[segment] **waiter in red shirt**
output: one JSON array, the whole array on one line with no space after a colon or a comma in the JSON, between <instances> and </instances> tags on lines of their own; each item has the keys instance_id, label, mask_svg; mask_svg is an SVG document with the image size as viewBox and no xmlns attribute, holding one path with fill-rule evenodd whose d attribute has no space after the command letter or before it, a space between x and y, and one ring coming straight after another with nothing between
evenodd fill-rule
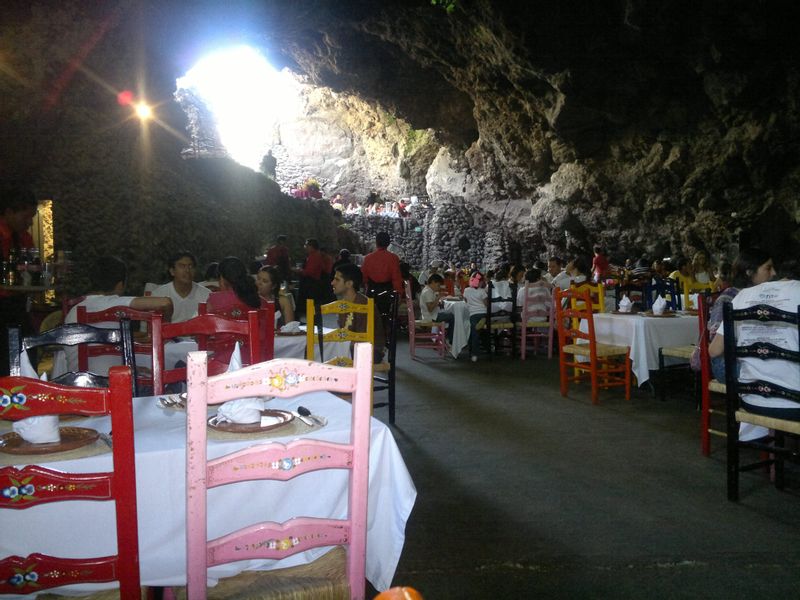
<instances>
[{"instance_id":1,"label":"waiter in red shirt","mask_svg":"<svg viewBox=\"0 0 800 600\"><path fill-rule=\"evenodd\" d=\"M391 242L391 238L387 232L383 231L376 234L376 250L365 256L361 268L366 288L368 292L380 293L381 291L394 289L399 294L403 294L403 282L400 267L399 257L393 253L388 251L387 248Z\"/></svg>"},{"instance_id":2,"label":"waiter in red shirt","mask_svg":"<svg viewBox=\"0 0 800 600\"><path fill-rule=\"evenodd\" d=\"M365 256L361 268L367 295L376 299L376 307L381 314L384 327L384 331L390 331L391 325L391 299L388 294L380 295L382 292L393 291L400 297L404 292L399 257L386 249L392 240L387 232L381 231L376 234L376 250Z\"/></svg>"},{"instance_id":3,"label":"waiter in red shirt","mask_svg":"<svg viewBox=\"0 0 800 600\"><path fill-rule=\"evenodd\" d=\"M31 190L16 182L3 182L0 192L0 249L3 261L8 261L11 248L30 248L34 246L33 240L29 232L38 204L35 196ZM8 339L6 328L11 325L21 326L23 335L28 335L32 332L29 315L27 311L27 296L23 293L6 290L0 290L0 360L0 375L8 375L9 358Z\"/></svg>"},{"instance_id":4,"label":"waiter in red shirt","mask_svg":"<svg viewBox=\"0 0 800 600\"><path fill-rule=\"evenodd\" d=\"M306 299L312 299L317 304L323 302L328 292L329 283L324 278L324 262L323 257L319 249L319 244L317 240L313 238L306 239L304 247L306 254L306 260L303 268L297 271L300 279L299 285L298 312L305 312Z\"/></svg>"},{"instance_id":5,"label":"waiter in red shirt","mask_svg":"<svg viewBox=\"0 0 800 600\"><path fill-rule=\"evenodd\" d=\"M278 235L276 239L276 243L268 249L263 265L271 265L276 267L284 280L288 280L291 272L289 249L286 245L287 235Z\"/></svg>"}]
</instances>

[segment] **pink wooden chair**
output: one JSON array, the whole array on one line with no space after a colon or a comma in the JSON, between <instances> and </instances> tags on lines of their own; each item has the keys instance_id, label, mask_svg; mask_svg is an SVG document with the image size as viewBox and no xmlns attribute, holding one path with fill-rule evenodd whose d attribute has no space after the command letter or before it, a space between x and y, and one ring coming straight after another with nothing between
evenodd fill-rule
<instances>
[{"instance_id":1,"label":"pink wooden chair","mask_svg":"<svg viewBox=\"0 0 800 600\"><path fill-rule=\"evenodd\" d=\"M405 282L405 290L408 319L409 346L412 359L416 358L415 353L417 348L430 348L436 350L442 358L445 354L445 323L438 323L415 318L410 282Z\"/></svg>"},{"instance_id":2,"label":"pink wooden chair","mask_svg":"<svg viewBox=\"0 0 800 600\"><path fill-rule=\"evenodd\" d=\"M520 330L520 359L525 361L528 342L534 342L534 355L538 352L539 342L546 339L548 359L552 358L555 308L553 304L552 294L549 290L546 295L546 301L550 311L541 309L541 302L534 296L528 295L529 285L526 281L525 291L521 308L520 321L517 325Z\"/></svg>"},{"instance_id":3,"label":"pink wooden chair","mask_svg":"<svg viewBox=\"0 0 800 600\"><path fill-rule=\"evenodd\" d=\"M13 421L37 415L78 414L89 416L110 415L113 434L113 471L97 473L67 473L33 465L0 468L0 509L25 509L49 502L87 500L115 501L116 511L116 530L118 555L92 558L59 558L37 553L25 557L11 556L0 559L0 594L34 594L58 586L78 583L119 581L120 597L124 600L138 600L141 595L139 570L136 489L132 405L131 371L129 367L115 366L109 372L110 388L82 388L60 385L22 377L0 377L0 392L12 398L11 404L0 410L0 419ZM3 531L4 536L25 535L24 531ZM75 531L77 537L85 532Z\"/></svg>"},{"instance_id":4,"label":"pink wooden chair","mask_svg":"<svg viewBox=\"0 0 800 600\"><path fill-rule=\"evenodd\" d=\"M259 316L257 311L250 310L247 321L231 319L214 314L203 314L183 322L163 324L159 314L152 321L153 361L153 395L162 394L166 384L187 381L187 367L165 369L164 342L182 336L191 336L197 339L199 350L207 350L209 346L209 339L219 335L232 336L243 343L242 361L246 363L251 362L250 356L261 357L259 329ZM219 358L215 357L209 361L209 373L213 375L225 372L228 366L230 355Z\"/></svg>"},{"instance_id":5,"label":"pink wooden chair","mask_svg":"<svg viewBox=\"0 0 800 600\"><path fill-rule=\"evenodd\" d=\"M205 600L207 567L250 559L280 559L316 547L345 545L347 549L346 576L338 578L349 587L350 598L361 599L365 596L366 531L370 424L370 394L372 383L372 346L362 343L355 345L354 367L340 367L294 359L277 359L213 377L207 375L207 354L198 352L188 355L187 453L187 597L193 600ZM267 396L288 397L321 390L353 394L350 443L343 444L311 439L298 439L288 443L263 443L208 461L206 445L208 406L247 396ZM320 469L345 469L350 470L347 517L343 519L297 517L283 523L265 522L252 525L212 540L207 540L207 489L243 480L268 479L283 481ZM278 574L267 571L255 574L262 582L252 587L275 589L277 577L292 575L290 568ZM222 580L211 592L214 597L227 598L237 578L251 573ZM321 597L319 593L303 587L309 598ZM298 597L282 588L288 597ZM274 540L275 544L264 544L264 540Z\"/></svg>"}]
</instances>

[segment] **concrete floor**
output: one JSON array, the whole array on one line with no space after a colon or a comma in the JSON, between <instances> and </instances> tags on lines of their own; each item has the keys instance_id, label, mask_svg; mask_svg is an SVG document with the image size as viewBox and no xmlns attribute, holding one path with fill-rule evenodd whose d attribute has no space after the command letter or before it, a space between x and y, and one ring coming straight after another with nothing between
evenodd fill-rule
<instances>
[{"instance_id":1,"label":"concrete floor","mask_svg":"<svg viewBox=\"0 0 800 600\"><path fill-rule=\"evenodd\" d=\"M628 403L620 390L601 393L599 406L591 406L588 386L575 386L564 399L558 391L558 358L467 360L440 359L429 350L419 351L425 362L411 361L405 339L398 346L398 399L395 437L418 490L418 499L406 529L406 543L393 584L415 586L429 600L477 598L753 598L758 594L781 598L800 598L800 472L787 470L789 491L777 492L761 470L743 475L740 504L725 500L724 441L715 438L712 458L700 454L699 419L693 400L685 395L660 402L642 388ZM375 417L387 421L386 408L378 408Z\"/></svg>"}]
</instances>

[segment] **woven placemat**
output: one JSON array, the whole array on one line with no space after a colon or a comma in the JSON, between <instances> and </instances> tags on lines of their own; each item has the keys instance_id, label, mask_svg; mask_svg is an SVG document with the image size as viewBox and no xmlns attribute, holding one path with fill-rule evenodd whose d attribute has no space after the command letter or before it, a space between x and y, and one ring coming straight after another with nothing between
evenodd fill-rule
<instances>
[{"instance_id":1,"label":"woven placemat","mask_svg":"<svg viewBox=\"0 0 800 600\"><path fill-rule=\"evenodd\" d=\"M302 436L320 429L325 425L317 425L309 426L299 419L295 417L292 421L281 427L260 432L246 433L237 433L222 431L209 427L207 429L207 438L221 441L234 440L259 439L268 438L290 436Z\"/></svg>"},{"instance_id":2,"label":"woven placemat","mask_svg":"<svg viewBox=\"0 0 800 600\"><path fill-rule=\"evenodd\" d=\"M73 450L48 454L29 455L0 453L0 466L9 466L27 464L39 464L69 460L78 459L102 454L111 452L111 448L100 438L94 442Z\"/></svg>"}]
</instances>

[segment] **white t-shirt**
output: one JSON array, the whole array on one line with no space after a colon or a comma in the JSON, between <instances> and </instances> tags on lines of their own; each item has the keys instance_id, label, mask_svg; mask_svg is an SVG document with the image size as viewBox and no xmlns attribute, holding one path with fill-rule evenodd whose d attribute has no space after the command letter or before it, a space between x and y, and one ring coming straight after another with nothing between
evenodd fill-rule
<instances>
[{"instance_id":1,"label":"white t-shirt","mask_svg":"<svg viewBox=\"0 0 800 600\"><path fill-rule=\"evenodd\" d=\"M191 291L185 298L178 294L174 286L174 282L170 282L156 288L152 291L151 296L156 297L167 297L172 300L173 308L173 313L171 319L172 323L184 322L198 315L198 304L207 301L211 291L193 281Z\"/></svg>"},{"instance_id":2,"label":"white t-shirt","mask_svg":"<svg viewBox=\"0 0 800 600\"><path fill-rule=\"evenodd\" d=\"M486 314L486 300L488 296L486 288L481 287L475 288L469 286L463 291L463 296L469 310L470 316L476 314Z\"/></svg>"},{"instance_id":3,"label":"white t-shirt","mask_svg":"<svg viewBox=\"0 0 800 600\"><path fill-rule=\"evenodd\" d=\"M788 281L784 280L765 283L741 290L732 300L733 309L741 309L760 304L765 304L789 312L796 312L800 301L800 281ZM800 367L795 363L776 359L764 360L756 358L745 357L739 359L739 379L744 382L763 380L796 390L800 390ZM781 348L798 350L798 331L796 326L788 323L760 323L756 321L741 321L736 323L737 346L744 346L759 342L767 342ZM756 406L779 408L800 408L797 402L779 398L768 398L756 395L744 395L742 399L747 403ZM716 334L724 337L724 324L721 324Z\"/></svg>"},{"instance_id":4,"label":"white t-shirt","mask_svg":"<svg viewBox=\"0 0 800 600\"><path fill-rule=\"evenodd\" d=\"M552 278L552 282L551 282L554 287L558 287L563 290L569 289L571 281L570 277L565 271L561 271L559 274Z\"/></svg>"},{"instance_id":5,"label":"white t-shirt","mask_svg":"<svg viewBox=\"0 0 800 600\"><path fill-rule=\"evenodd\" d=\"M420 312L422 320L430 321L435 320L438 315L439 310L438 301L439 300L438 295L433 289L426 285L421 291L419 297ZM427 304L436 301L436 305L432 311L428 311Z\"/></svg>"},{"instance_id":6,"label":"white t-shirt","mask_svg":"<svg viewBox=\"0 0 800 600\"><path fill-rule=\"evenodd\" d=\"M100 312L116 306L130 306L135 297L112 295L89 295L82 301L71 308L64 320L64 324L77 323L77 307L85 306L88 313ZM88 370L98 375L107 376L109 367L122 364L121 357L109 355L90 358ZM78 371L78 351L77 346L64 346L67 371ZM92 326L111 329L120 327L118 321L92 323Z\"/></svg>"}]
</instances>

